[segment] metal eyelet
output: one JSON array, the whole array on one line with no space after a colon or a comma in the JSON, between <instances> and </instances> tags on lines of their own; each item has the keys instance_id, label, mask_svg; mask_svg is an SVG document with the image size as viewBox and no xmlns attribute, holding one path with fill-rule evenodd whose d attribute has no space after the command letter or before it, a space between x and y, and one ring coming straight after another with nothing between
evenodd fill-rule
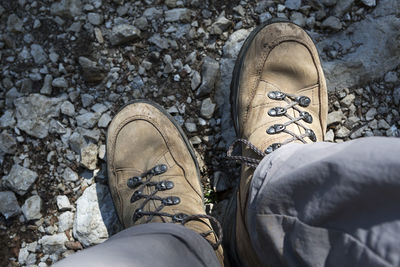
<instances>
[{"instance_id":1,"label":"metal eyelet","mask_svg":"<svg viewBox=\"0 0 400 267\"><path fill-rule=\"evenodd\" d=\"M130 202L131 200L131 204L132 203L140 199L141 197L142 199L142 191L140 190L136 191L135 191L131 198Z\"/></svg>"},{"instance_id":2,"label":"metal eyelet","mask_svg":"<svg viewBox=\"0 0 400 267\"><path fill-rule=\"evenodd\" d=\"M136 209L133 215L133 220L134 222L143 217L143 213L142 215L143 210L140 208L138 209Z\"/></svg>"},{"instance_id":3,"label":"metal eyelet","mask_svg":"<svg viewBox=\"0 0 400 267\"><path fill-rule=\"evenodd\" d=\"M268 115L274 117L278 116L282 116L282 115L286 114L286 109L282 107L273 107L275 108L271 108L268 112Z\"/></svg>"},{"instance_id":4,"label":"metal eyelet","mask_svg":"<svg viewBox=\"0 0 400 267\"><path fill-rule=\"evenodd\" d=\"M167 206L176 205L178 205L180 202L180 198L175 196L169 196L171 197L164 198L162 201L163 204Z\"/></svg>"},{"instance_id":5,"label":"metal eyelet","mask_svg":"<svg viewBox=\"0 0 400 267\"><path fill-rule=\"evenodd\" d=\"M307 133L310 140L314 142L318 141L317 140L316 136L313 130L309 129L307 129L306 132Z\"/></svg>"},{"instance_id":6,"label":"metal eyelet","mask_svg":"<svg viewBox=\"0 0 400 267\"><path fill-rule=\"evenodd\" d=\"M274 125L268 128L266 132L269 134L276 134L281 132L285 130L286 128L286 126L282 124L274 124Z\"/></svg>"},{"instance_id":7,"label":"metal eyelet","mask_svg":"<svg viewBox=\"0 0 400 267\"><path fill-rule=\"evenodd\" d=\"M138 185L142 184L142 177L138 176L137 176L130 178L127 182L127 186L132 189L136 188Z\"/></svg>"},{"instance_id":8,"label":"metal eyelet","mask_svg":"<svg viewBox=\"0 0 400 267\"><path fill-rule=\"evenodd\" d=\"M179 222L179 223L183 221L183 220L188 216L182 213L177 213L179 214L175 214L172 218L172 221L175 222Z\"/></svg>"},{"instance_id":9,"label":"metal eyelet","mask_svg":"<svg viewBox=\"0 0 400 267\"><path fill-rule=\"evenodd\" d=\"M268 97L271 99L276 100L283 100L286 96L286 94L282 92L278 91L272 91L268 93Z\"/></svg>"},{"instance_id":10,"label":"metal eyelet","mask_svg":"<svg viewBox=\"0 0 400 267\"><path fill-rule=\"evenodd\" d=\"M159 175L166 172L168 168L167 167L165 164L161 164L156 166L152 169L151 168L151 173L154 175Z\"/></svg>"},{"instance_id":11,"label":"metal eyelet","mask_svg":"<svg viewBox=\"0 0 400 267\"><path fill-rule=\"evenodd\" d=\"M265 153L268 154L269 154L281 147L281 144L279 143L274 143L272 144L265 149Z\"/></svg>"},{"instance_id":12,"label":"metal eyelet","mask_svg":"<svg viewBox=\"0 0 400 267\"><path fill-rule=\"evenodd\" d=\"M312 123L313 122L313 118L312 117L308 112L304 111L300 112L300 118L301 116L303 120L308 123Z\"/></svg>"},{"instance_id":13,"label":"metal eyelet","mask_svg":"<svg viewBox=\"0 0 400 267\"><path fill-rule=\"evenodd\" d=\"M309 105L311 102L310 98L305 96L300 96L298 97L295 98L296 103L297 101L301 107L305 107L309 106Z\"/></svg>"},{"instance_id":14,"label":"metal eyelet","mask_svg":"<svg viewBox=\"0 0 400 267\"><path fill-rule=\"evenodd\" d=\"M156 186L156 190L157 189L160 191L169 190L173 188L174 187L174 183L171 181L163 181L159 182Z\"/></svg>"}]
</instances>

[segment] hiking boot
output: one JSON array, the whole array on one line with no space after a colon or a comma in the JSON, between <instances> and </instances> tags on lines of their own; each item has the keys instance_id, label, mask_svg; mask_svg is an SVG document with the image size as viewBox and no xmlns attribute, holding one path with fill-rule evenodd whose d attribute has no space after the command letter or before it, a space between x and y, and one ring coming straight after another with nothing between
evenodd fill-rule
<instances>
[{"instance_id":1,"label":"hiking boot","mask_svg":"<svg viewBox=\"0 0 400 267\"><path fill-rule=\"evenodd\" d=\"M227 247L236 264L247 266L257 266L261 265L252 249L246 226L246 213L248 192L254 170L262 158L282 146L291 142L304 143L312 143L318 141L323 141L326 128L327 108L327 92L326 83L316 47L307 33L295 24L288 22L270 22L255 29L249 36L243 45L236 62L231 85L231 95L232 113L236 132L242 145L242 151L240 156L231 156L235 143L231 147L227 154L232 158L243 162L242 166L240 186L231 209L236 213L236 224L226 231L228 235L235 234L236 246L231 243Z\"/></svg>"},{"instance_id":2,"label":"hiking boot","mask_svg":"<svg viewBox=\"0 0 400 267\"><path fill-rule=\"evenodd\" d=\"M137 101L124 107L114 118L109 126L107 138L107 161L109 180L109 187L119 219L125 228L140 224L156 222L181 224L203 236L215 249L220 262L223 262L222 249L220 245L221 232L219 224L213 217L206 215L204 208L203 195L200 179L200 172L194 151L182 130L163 108L148 101ZM213 231L210 220L214 222L219 229L218 233Z\"/></svg>"}]
</instances>

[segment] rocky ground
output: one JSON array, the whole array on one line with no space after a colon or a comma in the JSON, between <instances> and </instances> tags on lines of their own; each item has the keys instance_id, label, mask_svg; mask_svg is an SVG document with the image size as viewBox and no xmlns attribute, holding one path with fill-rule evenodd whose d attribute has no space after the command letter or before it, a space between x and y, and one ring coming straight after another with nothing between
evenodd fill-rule
<instances>
[{"instance_id":1,"label":"rocky ground","mask_svg":"<svg viewBox=\"0 0 400 267\"><path fill-rule=\"evenodd\" d=\"M365 136L400 136L400 72L398 68L400 61L400 3L396 0L267 0L260 1L176 0L146 0L138 1L116 0L20 0L16 1L0 0L0 178L0 261L2 266L47 266L85 247L100 243L120 229L106 184L105 135L107 127L114 114L126 103L138 98L152 99L165 107L183 127L197 151L201 165L208 212L219 215L238 179L236 166L225 160L226 149L235 137L230 118L229 87L234 61L245 38L255 26L275 17L286 18L304 27L316 42L321 55L330 91L330 106L326 141L340 142Z\"/></svg>"}]
</instances>

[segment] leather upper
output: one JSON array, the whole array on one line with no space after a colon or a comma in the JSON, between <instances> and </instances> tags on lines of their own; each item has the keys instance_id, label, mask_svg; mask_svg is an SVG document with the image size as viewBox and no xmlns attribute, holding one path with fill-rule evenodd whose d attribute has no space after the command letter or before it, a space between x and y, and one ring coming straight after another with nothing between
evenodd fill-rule
<instances>
[{"instance_id":1,"label":"leather upper","mask_svg":"<svg viewBox=\"0 0 400 267\"><path fill-rule=\"evenodd\" d=\"M190 150L188 141L169 117L162 112L162 108L146 102L136 102L125 107L116 115L109 126L107 140L107 160L109 180L109 186L116 210L120 220L126 228L135 225L145 223L149 216L144 216L135 221L133 217L136 210L141 207L146 199L142 198L131 203L131 198L136 190L127 186L128 180L135 176L139 176L157 166L163 164L167 166L167 171L151 178L151 182L171 181L174 185L172 189L156 192L157 196L162 198L173 197L179 197L180 203L176 205L166 206L158 211L174 215L179 214L194 215L205 214L202 189L200 182L200 176L195 156ZM209 219L201 219L189 221L184 226L200 233L208 232L212 229ZM144 213L157 211L161 204L161 200L151 200L143 208ZM171 218L166 216L154 216L150 222L173 222ZM151 195L154 191L154 186L145 186L141 195ZM217 255L222 263L222 250L220 246ZM216 239L214 235L209 235L207 239L215 243Z\"/></svg>"},{"instance_id":2,"label":"leather upper","mask_svg":"<svg viewBox=\"0 0 400 267\"><path fill-rule=\"evenodd\" d=\"M327 98L326 83L317 51L313 42L304 30L292 23L273 23L263 28L255 37L249 46L244 58L240 74L239 87L238 111L240 132L241 137L247 139L263 151L268 145L292 137L286 133L282 133L275 136L266 135L265 131L271 125L288 121L287 117L270 117L267 113L270 108L287 105L284 101L271 100L267 95L269 91L280 91L291 94L306 96L312 100L309 107L300 109L305 110L311 114L314 119L311 125L303 123L308 127L314 130L318 141L322 141L326 128L327 106ZM305 132L302 128L293 124L287 129L300 134ZM296 117L299 113L289 109L289 114Z\"/></svg>"}]
</instances>

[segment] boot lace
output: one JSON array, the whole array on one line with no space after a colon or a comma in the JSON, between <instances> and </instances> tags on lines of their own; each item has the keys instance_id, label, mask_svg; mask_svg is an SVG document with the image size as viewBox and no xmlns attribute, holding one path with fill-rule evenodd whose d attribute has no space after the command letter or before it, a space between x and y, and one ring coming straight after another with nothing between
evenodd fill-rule
<instances>
[{"instance_id":1,"label":"boot lace","mask_svg":"<svg viewBox=\"0 0 400 267\"><path fill-rule=\"evenodd\" d=\"M178 223L183 225L193 220L203 222L201 219L207 219L213 222L217 229L217 234L213 229L199 234L205 238L213 233L217 243L213 243L206 239L216 251L222 241L222 228L219 222L214 217L204 214L190 215L182 213L172 214L166 212L162 212L162 209L167 206L178 205L181 201L178 196L161 197L157 195L158 192L174 189L174 185L173 181L163 180L158 182L152 181L152 177L165 173L169 168L164 164L159 164L139 176L132 177L128 179L127 184L128 187L135 190L130 200L131 204L143 198L144 200L141 205L135 211L132 218L134 222L145 216L147 217L145 223L149 223L156 216L161 218L162 222L167 223L167 222ZM144 207L151 201L155 201L161 203L152 211L144 211ZM150 194L147 195L143 193L145 187L153 188ZM169 221L165 220L169 217Z\"/></svg>"},{"instance_id":2,"label":"boot lace","mask_svg":"<svg viewBox=\"0 0 400 267\"><path fill-rule=\"evenodd\" d=\"M303 122L310 124L312 123L313 119L312 115L305 111L303 111L297 106L304 107L309 106L311 102L310 98L306 96L298 96L277 91L269 91L268 96L271 100L281 101L285 101L287 105L285 106L279 106L271 108L268 112L268 116L273 117L286 116L289 120L283 124L275 124L266 129L266 134L272 135L282 133L286 133L292 136L281 143L274 143L269 146L263 151L262 151L245 139L237 139L231 144L227 152L228 159L242 162L250 167L256 168L261 160L242 156L232 155L234 149L238 143L243 143L255 153L262 158L276 150L282 146L299 139L303 144L308 142L304 139L307 137L313 142L317 141L314 131L303 124ZM289 130L288 125L295 124L304 129L304 133L299 135ZM300 114L296 117L291 116L288 112L289 109L293 109Z\"/></svg>"}]
</instances>

